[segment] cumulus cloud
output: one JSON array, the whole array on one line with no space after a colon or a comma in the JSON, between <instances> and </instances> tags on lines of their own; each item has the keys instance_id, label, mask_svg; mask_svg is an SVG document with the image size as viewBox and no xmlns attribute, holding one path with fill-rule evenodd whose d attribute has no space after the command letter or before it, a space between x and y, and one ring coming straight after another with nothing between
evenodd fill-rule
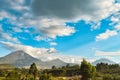
<instances>
[{"instance_id":1,"label":"cumulus cloud","mask_svg":"<svg viewBox=\"0 0 120 80\"><path fill-rule=\"evenodd\" d=\"M113 52L109 52L101 51L97 50L95 53L96 56L119 56L120 55L120 51Z\"/></svg>"},{"instance_id":2,"label":"cumulus cloud","mask_svg":"<svg viewBox=\"0 0 120 80\"><path fill-rule=\"evenodd\" d=\"M51 17L66 19L74 19L79 18L77 19L92 20L99 20L103 19L107 17L111 14L119 9L120 5L118 5L114 4L114 0L91 0L93 1L85 0L51 0L53 1L47 0L33 0L32 6L32 10L35 15L38 16L50 17L51 19Z\"/></svg>"},{"instance_id":3,"label":"cumulus cloud","mask_svg":"<svg viewBox=\"0 0 120 80\"><path fill-rule=\"evenodd\" d=\"M1 39L5 40L6 42L6 40L10 42L16 43L20 43L18 39L10 36L10 35L3 33L4 34L0 34Z\"/></svg>"},{"instance_id":4,"label":"cumulus cloud","mask_svg":"<svg viewBox=\"0 0 120 80\"><path fill-rule=\"evenodd\" d=\"M114 16L111 17L111 21L110 25L113 26L116 31L119 31L120 29L120 12L118 12L112 15Z\"/></svg>"},{"instance_id":5,"label":"cumulus cloud","mask_svg":"<svg viewBox=\"0 0 120 80\"><path fill-rule=\"evenodd\" d=\"M114 26L115 29L119 31L120 29L120 24L118 24Z\"/></svg>"},{"instance_id":6,"label":"cumulus cloud","mask_svg":"<svg viewBox=\"0 0 120 80\"><path fill-rule=\"evenodd\" d=\"M7 18L11 19L9 21L13 24L20 27L28 27L33 26L31 27L36 28L36 33L39 33L43 35L40 37L46 37L55 39L58 36L68 36L76 32L74 28L69 26L69 27L65 25L65 22L73 20L84 20L87 22L92 22L95 24L92 24L92 28L96 28L100 26L100 25L99 21L108 17L112 14L118 11L119 11L120 5L119 3L114 3L114 0L99 0L101 1L95 0L90 1L88 0L51 0L53 1L47 0L11 0L13 1L5 0L0 0L0 6L1 4L0 11L0 19ZM39 40L41 39L36 38ZM15 30L16 32L16 29Z\"/></svg>"},{"instance_id":7,"label":"cumulus cloud","mask_svg":"<svg viewBox=\"0 0 120 80\"><path fill-rule=\"evenodd\" d=\"M56 39L57 36L68 36L72 34L76 31L74 27L64 25L66 24L64 23L70 21L83 20L91 24L92 22L92 28L96 29L96 28L100 26L100 21L114 14L114 12L117 16L120 14L116 13L120 10L120 3L114 3L115 0L73 0L31 0L0 0L0 20L2 20L5 18L9 19L9 23L13 24L20 28L14 28L13 31L16 32L21 32L21 28L26 27L31 27L35 29L35 34L40 34L34 37L36 38L34 40L40 41L41 40L45 40L49 38L52 39ZM18 47L28 52L29 52L29 49L31 49L30 51L32 52L37 51L35 52L39 54L43 52L45 53L49 53L47 51L50 53L54 52L54 48L49 49L43 48L44 49L39 48L35 48L31 46L25 46L21 44L16 44L5 42L9 45L13 47L11 48L17 49L19 49L14 47L20 46ZM106 30L106 32L98 35L96 38L97 42L99 40L103 40L107 39L112 36L117 35L117 31L115 30ZM17 38L12 38L12 36L7 34L1 34L0 37L10 42L12 41L16 41L17 43ZM118 23L120 19L115 16L114 15L112 19L111 17L112 24ZM114 27L117 29L119 29L119 27ZM29 32L32 34L33 34L33 32Z\"/></svg>"},{"instance_id":8,"label":"cumulus cloud","mask_svg":"<svg viewBox=\"0 0 120 80\"><path fill-rule=\"evenodd\" d=\"M3 46L4 47L8 49L16 51L14 50L22 50L26 52L32 56L38 58L42 55L44 54L48 54L57 53L57 50L54 48L48 48L50 49L46 48L38 48L30 46L18 44L14 44L10 42L0 42Z\"/></svg>"},{"instance_id":9,"label":"cumulus cloud","mask_svg":"<svg viewBox=\"0 0 120 80\"><path fill-rule=\"evenodd\" d=\"M40 33L51 38L56 38L58 36L68 36L75 32L75 31L74 27L65 26L63 22L62 24L62 21L49 19L43 19L40 21L41 25L40 23L41 27L38 27L40 32L42 32Z\"/></svg>"},{"instance_id":10,"label":"cumulus cloud","mask_svg":"<svg viewBox=\"0 0 120 80\"><path fill-rule=\"evenodd\" d=\"M102 33L97 36L96 37L96 41L103 40L105 40L112 36L114 36L118 34L117 31L113 30L106 30L106 32Z\"/></svg>"},{"instance_id":11,"label":"cumulus cloud","mask_svg":"<svg viewBox=\"0 0 120 80\"><path fill-rule=\"evenodd\" d=\"M42 33L42 34L54 39L58 36L68 36L75 32L74 28L70 27L60 26L54 26L54 25L51 27L42 28L40 29Z\"/></svg>"},{"instance_id":12,"label":"cumulus cloud","mask_svg":"<svg viewBox=\"0 0 120 80\"><path fill-rule=\"evenodd\" d=\"M11 42L16 43L20 43L20 42L16 37L12 37L11 34L5 33L2 27L2 25L0 25L0 40L4 41L2 40Z\"/></svg>"},{"instance_id":13,"label":"cumulus cloud","mask_svg":"<svg viewBox=\"0 0 120 80\"><path fill-rule=\"evenodd\" d=\"M97 36L96 37L96 41L108 39L110 37L117 35L120 30L120 12L118 12L114 13L110 18L111 22L109 25L114 28L112 29L114 30L108 30L108 29L103 33L102 33Z\"/></svg>"},{"instance_id":14,"label":"cumulus cloud","mask_svg":"<svg viewBox=\"0 0 120 80\"><path fill-rule=\"evenodd\" d=\"M2 4L0 9L1 11L0 18L1 20L5 18L9 18L11 20L9 20L11 24L16 25L18 27L29 27L31 26L36 29L36 33L39 33L43 35L41 37L45 36L49 38L56 38L58 36L68 36L75 32L74 28L72 27L66 27L65 24L64 20L59 20L58 18L58 20L54 18L54 19L43 18L39 18L39 17L33 15L32 13L33 13L31 9L30 8L31 4L31 0L23 0L15 1L17 0L8 1L10 0L5 1L1 1L1 0L0 1ZM15 33L17 30L17 32L19 31L20 33L20 29L19 28L15 29L17 28L14 28ZM29 6L28 4L29 2ZM7 3L8 5L6 5ZM9 5L9 7L7 6Z\"/></svg>"}]
</instances>

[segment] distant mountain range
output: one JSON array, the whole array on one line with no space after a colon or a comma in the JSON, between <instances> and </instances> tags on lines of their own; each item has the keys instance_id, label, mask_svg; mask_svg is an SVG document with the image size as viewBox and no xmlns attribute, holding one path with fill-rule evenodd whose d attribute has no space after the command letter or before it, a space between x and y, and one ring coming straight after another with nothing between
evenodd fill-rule
<instances>
[{"instance_id":1,"label":"distant mountain range","mask_svg":"<svg viewBox=\"0 0 120 80\"><path fill-rule=\"evenodd\" d=\"M0 64L9 64L13 65L17 67L27 67L28 68L34 61L38 67L43 69L44 68L51 68L53 65L57 67L65 66L69 63L66 63L62 61L59 59L52 60L47 62L44 62L31 56L25 52L20 50L21 51L16 51L9 54L5 56L0 58ZM74 65L72 63L69 64Z\"/></svg>"},{"instance_id":2,"label":"distant mountain range","mask_svg":"<svg viewBox=\"0 0 120 80\"><path fill-rule=\"evenodd\" d=\"M36 63L37 67L40 68L44 69L49 68L51 68L53 65L57 67L66 66L67 64L74 65L76 64L71 63L67 63L59 59L55 59L50 61L44 62L36 58L35 58L23 51L19 50L20 51L16 51L9 54L5 56L0 58L0 64L7 64L12 65L16 67L26 67L26 68L30 67L30 66L33 62ZM91 64L95 65L99 63L103 63L114 64L116 63L110 60L105 58L101 58L101 59L95 61Z\"/></svg>"},{"instance_id":3,"label":"distant mountain range","mask_svg":"<svg viewBox=\"0 0 120 80\"><path fill-rule=\"evenodd\" d=\"M116 63L110 60L105 58L100 58L102 59L99 59L93 62L92 64L95 65L99 63L105 63L112 64L116 64Z\"/></svg>"}]
</instances>

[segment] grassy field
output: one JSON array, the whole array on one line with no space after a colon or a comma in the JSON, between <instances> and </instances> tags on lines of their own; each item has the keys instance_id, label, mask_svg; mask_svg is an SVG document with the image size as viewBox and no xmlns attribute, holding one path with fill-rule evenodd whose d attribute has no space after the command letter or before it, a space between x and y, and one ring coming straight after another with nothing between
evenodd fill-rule
<instances>
[{"instance_id":1,"label":"grassy field","mask_svg":"<svg viewBox=\"0 0 120 80\"><path fill-rule=\"evenodd\" d=\"M0 77L0 80L5 80L5 77Z\"/></svg>"},{"instance_id":2,"label":"grassy field","mask_svg":"<svg viewBox=\"0 0 120 80\"><path fill-rule=\"evenodd\" d=\"M12 65L8 64L0 64L0 69L13 69L16 68Z\"/></svg>"}]
</instances>

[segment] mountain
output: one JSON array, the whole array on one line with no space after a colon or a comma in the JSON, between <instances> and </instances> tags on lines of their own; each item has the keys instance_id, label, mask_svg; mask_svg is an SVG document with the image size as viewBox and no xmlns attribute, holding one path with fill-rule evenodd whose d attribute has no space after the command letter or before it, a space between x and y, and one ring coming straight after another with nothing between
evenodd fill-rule
<instances>
[{"instance_id":1,"label":"mountain","mask_svg":"<svg viewBox=\"0 0 120 80\"><path fill-rule=\"evenodd\" d=\"M59 59L56 59L46 62L47 65L45 66L49 66L49 67L54 65L55 66L57 67L61 66L66 65L68 64L64 62Z\"/></svg>"},{"instance_id":2,"label":"mountain","mask_svg":"<svg viewBox=\"0 0 120 80\"><path fill-rule=\"evenodd\" d=\"M105 58L100 58L102 59L99 59L93 62L92 64L95 65L99 63L106 63L110 64L114 64L116 63L110 60Z\"/></svg>"},{"instance_id":3,"label":"mountain","mask_svg":"<svg viewBox=\"0 0 120 80\"><path fill-rule=\"evenodd\" d=\"M53 65L57 67L65 66L69 63L66 63L59 59L52 60L50 61L44 62L40 60L35 58L23 51L19 50L20 51L16 51L9 54L5 56L0 58L0 64L9 64L13 65L17 67L24 67L28 68L33 62L37 64L36 65L39 67L37 68L43 68L41 69L46 68L51 68Z\"/></svg>"},{"instance_id":4,"label":"mountain","mask_svg":"<svg viewBox=\"0 0 120 80\"><path fill-rule=\"evenodd\" d=\"M19 50L21 51L16 51L9 54L1 58L0 59L0 64L11 64L15 66L22 67L23 66L27 66L34 62L39 62L41 61L31 56L23 51Z\"/></svg>"}]
</instances>

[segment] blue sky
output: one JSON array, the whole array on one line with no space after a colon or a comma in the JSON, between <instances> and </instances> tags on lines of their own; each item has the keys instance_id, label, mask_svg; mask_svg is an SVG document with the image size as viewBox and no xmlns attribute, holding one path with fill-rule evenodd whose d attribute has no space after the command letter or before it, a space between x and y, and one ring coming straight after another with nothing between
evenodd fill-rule
<instances>
[{"instance_id":1,"label":"blue sky","mask_svg":"<svg viewBox=\"0 0 120 80\"><path fill-rule=\"evenodd\" d=\"M73 62L78 63L83 57L87 59L92 61L96 59L104 57L112 60L118 62L120 53L120 46L119 48L120 42L120 5L119 0L91 0L93 1L87 0L51 0L4 0L0 0L0 52L1 50L0 55L1 57L6 55L13 51L20 50L22 50L26 52L34 57L45 60L51 60L55 58L59 58L67 62Z\"/></svg>"}]
</instances>

